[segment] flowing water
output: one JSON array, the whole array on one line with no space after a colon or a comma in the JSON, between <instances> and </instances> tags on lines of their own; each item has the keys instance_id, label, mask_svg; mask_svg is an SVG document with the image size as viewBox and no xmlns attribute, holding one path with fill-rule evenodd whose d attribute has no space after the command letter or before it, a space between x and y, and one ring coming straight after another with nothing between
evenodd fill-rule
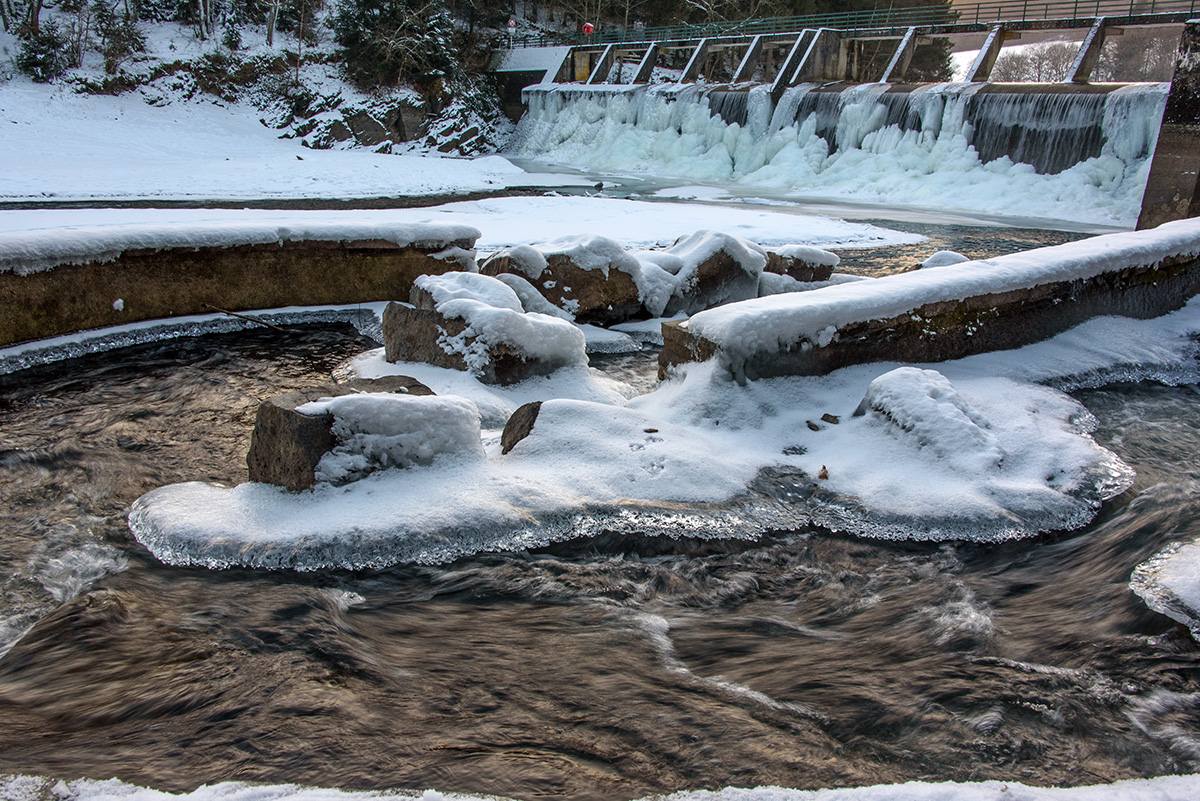
<instances>
[{"instance_id":1,"label":"flowing water","mask_svg":"<svg viewBox=\"0 0 1200 801\"><path fill-rule=\"evenodd\" d=\"M347 325L179 339L70 361L0 378L0 651L0 771L63 777L112 777L174 791L227 779L348 787L426 787L518 797L631 798L675 789L773 784L802 788L928 779L1001 779L1072 785L1200 769L1200 649L1183 628L1146 609L1126 586L1132 568L1174 539L1196 535L1200 500L1200 395L1190 387L1122 386L1077 393L1102 423L1096 437L1138 470L1138 482L1082 531L996 546L866 541L814 531L770 532L754 543L604 537L530 553L483 554L443 566L307 573L182 569L160 565L130 538L123 519L131 501L153 487L182 480L241 481L253 414L260 398L324 381L343 359L373 345ZM608 360L613 372L637 376L654 363L649 353L640 367L627 357Z\"/></svg>"}]
</instances>

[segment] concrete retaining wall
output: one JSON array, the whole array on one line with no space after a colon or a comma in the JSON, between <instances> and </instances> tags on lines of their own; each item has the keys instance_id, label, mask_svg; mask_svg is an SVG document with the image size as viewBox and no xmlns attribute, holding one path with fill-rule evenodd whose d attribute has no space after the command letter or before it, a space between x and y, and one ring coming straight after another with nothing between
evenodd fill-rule
<instances>
[{"instance_id":1,"label":"concrete retaining wall","mask_svg":"<svg viewBox=\"0 0 1200 801\"><path fill-rule=\"evenodd\" d=\"M473 240L445 243L437 247L417 246L401 247L384 240L357 241L288 241L280 243L217 247L127 250L113 261L65 266L24 275L0 271L0 346L85 330L146 320L213 312L211 307L234 311L294 306L345 304L408 298L415 277L461 269L456 260L433 257L447 246L473 247Z\"/></svg>"},{"instance_id":2,"label":"concrete retaining wall","mask_svg":"<svg viewBox=\"0 0 1200 801\"><path fill-rule=\"evenodd\" d=\"M919 363L937 362L989 351L1015 348L1045 339L1098 315L1114 315L1148 319L1182 307L1190 297L1200 293L1200 259L1195 255L1174 255L1150 264L1112 270L1073 280L1049 282L1025 288L918 305L887 318L855 321L839 325L827 345L803 339L775 348L764 347L750 353L740 352L737 343L729 348L691 332L685 324L675 322L663 324L664 346L659 358L659 377L665 377L671 366L716 358L738 381L786 375L821 375L852 364L883 361ZM971 268L968 264L939 269ZM908 274L890 277L903 281Z\"/></svg>"}]
</instances>

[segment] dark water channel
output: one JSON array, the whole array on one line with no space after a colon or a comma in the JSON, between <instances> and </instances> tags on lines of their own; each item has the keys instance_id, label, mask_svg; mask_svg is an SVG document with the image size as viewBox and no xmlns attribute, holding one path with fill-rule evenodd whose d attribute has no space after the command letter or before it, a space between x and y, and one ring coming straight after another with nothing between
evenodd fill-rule
<instances>
[{"instance_id":1,"label":"dark water channel","mask_svg":"<svg viewBox=\"0 0 1200 801\"><path fill-rule=\"evenodd\" d=\"M192 338L111 353L0 378L0 648L11 646L0 662L0 773L109 778L176 791L230 779L362 788L432 788L526 798L621 799L680 789L773 784L802 788L926 779L1000 779L1069 786L1200 769L1200 649L1183 628L1147 610L1126 586L1132 568L1172 540L1200 534L1200 394L1187 387L1123 386L1077 393L1102 423L1096 437L1138 469L1138 482L1083 531L998 546L879 543L815 531L773 532L755 544L602 538L535 553L481 555L444 566L307 574L171 568L158 563L130 538L123 521L130 502L152 487L183 480L245 481L244 457L257 402L281 391L324 382L339 361L372 345L345 326Z\"/></svg>"}]
</instances>

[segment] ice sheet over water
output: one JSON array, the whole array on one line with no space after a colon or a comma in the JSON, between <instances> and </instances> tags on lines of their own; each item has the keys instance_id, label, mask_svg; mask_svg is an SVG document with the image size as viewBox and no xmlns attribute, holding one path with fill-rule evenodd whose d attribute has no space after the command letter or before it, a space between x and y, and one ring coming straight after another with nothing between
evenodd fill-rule
<instances>
[{"instance_id":1,"label":"ice sheet over water","mask_svg":"<svg viewBox=\"0 0 1200 801\"><path fill-rule=\"evenodd\" d=\"M1141 598L1153 610L1187 626L1194 638L1200 640L1200 541L1186 541L1173 543L1135 569L1130 580L1130 589Z\"/></svg>"}]
</instances>

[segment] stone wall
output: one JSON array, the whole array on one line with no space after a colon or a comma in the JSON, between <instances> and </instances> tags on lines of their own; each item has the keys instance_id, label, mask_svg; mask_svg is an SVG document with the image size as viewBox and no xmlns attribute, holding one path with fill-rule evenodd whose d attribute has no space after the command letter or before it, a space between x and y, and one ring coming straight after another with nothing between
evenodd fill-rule
<instances>
[{"instance_id":1,"label":"stone wall","mask_svg":"<svg viewBox=\"0 0 1200 801\"><path fill-rule=\"evenodd\" d=\"M111 262L59 266L53 269L24 275L0 271L0 346L84 330L153 319L212 313L212 308L239 311L295 306L347 304L408 298L415 277L461 269L457 262L432 256L448 244L471 249L473 241L446 243L436 248L400 247L389 241L299 241L280 244L127 251Z\"/></svg>"}]
</instances>

